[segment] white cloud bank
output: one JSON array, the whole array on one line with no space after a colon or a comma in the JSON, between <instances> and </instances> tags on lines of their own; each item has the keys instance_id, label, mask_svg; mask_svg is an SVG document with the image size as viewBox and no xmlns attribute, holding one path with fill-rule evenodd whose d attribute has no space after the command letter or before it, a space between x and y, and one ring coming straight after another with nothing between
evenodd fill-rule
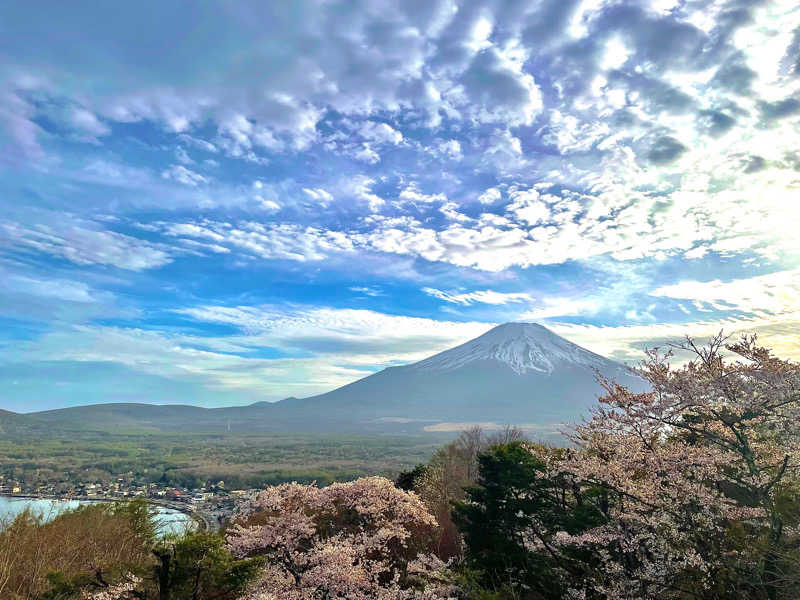
<instances>
[{"instance_id":1,"label":"white cloud bank","mask_svg":"<svg viewBox=\"0 0 800 600\"><path fill-rule=\"evenodd\" d=\"M35 340L22 342L3 358L9 362L46 361L106 362L123 365L135 371L171 379L197 382L212 388L240 389L263 393L267 397L277 399L290 395L310 395L324 392L362 377L382 367L419 360L484 333L492 326L485 323L460 323L390 315L367 310L316 308L283 309L261 306L205 306L174 311L199 323L229 324L241 333L223 337L199 336L140 329L94 325L83 325L54 330ZM285 358L258 358L257 353L267 348L290 354Z\"/></svg>"}]
</instances>

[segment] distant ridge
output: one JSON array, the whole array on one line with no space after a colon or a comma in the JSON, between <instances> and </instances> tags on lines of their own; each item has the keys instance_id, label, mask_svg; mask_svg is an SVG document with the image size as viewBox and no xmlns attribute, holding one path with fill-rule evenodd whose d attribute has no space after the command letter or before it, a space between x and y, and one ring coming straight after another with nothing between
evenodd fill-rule
<instances>
[{"instance_id":1,"label":"distant ridge","mask_svg":"<svg viewBox=\"0 0 800 600\"><path fill-rule=\"evenodd\" d=\"M518 424L542 429L580 420L603 391L595 379L598 373L637 390L645 389L644 382L632 374L627 367L576 345L539 324L527 323L507 323L496 327L477 338L413 364L388 368L327 393L303 399L291 397L276 403L258 402L245 406L209 409L186 405L102 404L40 412L25 416L40 422L83 428L232 433L325 431L371 433L440 430L448 423L488 422Z\"/></svg>"}]
</instances>

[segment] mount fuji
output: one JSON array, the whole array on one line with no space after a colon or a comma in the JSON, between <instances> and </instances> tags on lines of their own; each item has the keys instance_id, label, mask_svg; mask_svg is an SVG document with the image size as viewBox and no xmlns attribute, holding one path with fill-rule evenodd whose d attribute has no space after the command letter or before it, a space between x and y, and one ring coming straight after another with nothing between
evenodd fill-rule
<instances>
[{"instance_id":1,"label":"mount fuji","mask_svg":"<svg viewBox=\"0 0 800 600\"><path fill-rule=\"evenodd\" d=\"M302 399L290 398L274 403L262 402L245 406L210 409L182 405L106 404L70 408L24 415L40 422L98 428L134 428L172 431L233 432L306 431L355 433L441 431L460 429L472 423L515 424L542 431L556 431L560 425L581 420L603 391L597 380L598 373L637 391L643 391L647 386L625 366L589 351L557 335L541 325L528 323L508 323L496 327L477 338L413 364L388 368L327 393Z\"/></svg>"},{"instance_id":2,"label":"mount fuji","mask_svg":"<svg viewBox=\"0 0 800 600\"><path fill-rule=\"evenodd\" d=\"M541 325L529 323L508 323L498 326L481 336L461 345L409 366L410 369L439 372L455 370L476 362L494 361L509 368L518 375L535 372L550 375L557 371L559 367L570 366L581 366L593 369L619 369L620 365L578 346L555 334Z\"/></svg>"},{"instance_id":3,"label":"mount fuji","mask_svg":"<svg viewBox=\"0 0 800 600\"><path fill-rule=\"evenodd\" d=\"M330 424L348 423L366 430L382 429L405 430L425 429L431 431L463 428L468 423L516 424L533 428L552 429L554 425L580 421L603 391L597 380L598 373L637 391L646 389L645 383L630 372L628 367L587 350L557 335L541 325L529 323L507 323L496 327L475 339L410 365L391 367L325 394L303 399L288 399L273 405L275 418L312 423L322 417Z\"/></svg>"}]
</instances>

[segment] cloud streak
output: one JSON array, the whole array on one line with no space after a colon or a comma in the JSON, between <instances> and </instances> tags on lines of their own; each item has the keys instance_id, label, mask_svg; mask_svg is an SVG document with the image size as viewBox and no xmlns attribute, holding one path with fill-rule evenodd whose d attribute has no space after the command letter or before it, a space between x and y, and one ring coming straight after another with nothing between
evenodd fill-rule
<instances>
[{"instance_id":1,"label":"cloud streak","mask_svg":"<svg viewBox=\"0 0 800 600\"><path fill-rule=\"evenodd\" d=\"M122 269L136 271L159 267L171 262L172 258L165 249L141 239L108 230L91 228L91 224L63 222L27 227L17 223L0 223L0 227L5 233L6 249L40 252L65 259L79 265L110 265Z\"/></svg>"}]
</instances>

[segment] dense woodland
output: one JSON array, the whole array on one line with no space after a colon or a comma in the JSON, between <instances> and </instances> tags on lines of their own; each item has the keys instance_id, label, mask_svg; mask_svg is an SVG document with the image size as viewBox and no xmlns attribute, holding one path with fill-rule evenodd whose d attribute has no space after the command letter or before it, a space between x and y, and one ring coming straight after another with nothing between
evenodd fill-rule
<instances>
[{"instance_id":1,"label":"dense woodland","mask_svg":"<svg viewBox=\"0 0 800 600\"><path fill-rule=\"evenodd\" d=\"M68 492L81 483L109 483L121 476L139 484L153 483L190 488L201 487L208 482L224 481L228 489L247 489L294 481L324 485L337 481L348 481L362 476L382 475L393 479L397 473L426 460L440 446L454 435L363 435L317 434L248 435L115 432L92 430L60 430L51 426L49 431L31 431L28 425L0 434L0 476L22 483L32 492L42 485L51 488L55 494Z\"/></svg>"},{"instance_id":2,"label":"dense woodland","mask_svg":"<svg viewBox=\"0 0 800 600\"><path fill-rule=\"evenodd\" d=\"M569 432L570 444L563 448L532 442L513 426L491 434L473 428L437 450L428 462L400 474L396 481L374 476L328 485L288 483L268 487L243 501L234 519L218 534L197 532L171 538L157 536L149 509L142 502L82 508L46 523L26 513L0 531L0 595L1 599L168 600L263 600L345 598L498 600L503 599L728 599L787 600L796 598L800 583L800 365L774 357L751 337L729 345L721 336L701 348L689 340L680 350L693 352L693 361L674 367L672 353L650 352L638 372L653 385L650 393L634 394L610 381L603 381L606 392L589 420Z\"/></svg>"}]
</instances>

